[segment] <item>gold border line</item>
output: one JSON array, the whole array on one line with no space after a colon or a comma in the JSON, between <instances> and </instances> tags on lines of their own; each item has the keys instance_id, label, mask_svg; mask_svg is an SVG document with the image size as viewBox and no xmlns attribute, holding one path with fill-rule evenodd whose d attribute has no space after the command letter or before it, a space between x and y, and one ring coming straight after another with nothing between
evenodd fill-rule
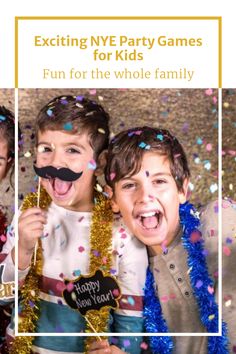
<instances>
[{"instance_id":1,"label":"gold border line","mask_svg":"<svg viewBox=\"0 0 236 354\"><path fill-rule=\"evenodd\" d=\"M96 17L86 16L81 17L77 16L54 16L56 17L50 16L16 16L15 19L15 88L18 88L18 84L19 74L18 70L19 50L18 41L19 27L18 25L20 20L81 20L217 20L218 22L218 88L222 88L222 17L218 16L162 16L164 17L152 16L148 17L142 16L136 16L132 17L126 16L114 16L106 17L100 16Z\"/></svg>"}]
</instances>

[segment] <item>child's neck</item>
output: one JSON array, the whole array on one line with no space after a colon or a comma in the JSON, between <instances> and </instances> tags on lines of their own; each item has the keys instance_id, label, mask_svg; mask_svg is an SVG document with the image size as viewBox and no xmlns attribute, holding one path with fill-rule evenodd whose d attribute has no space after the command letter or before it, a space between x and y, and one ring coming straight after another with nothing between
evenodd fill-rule
<instances>
[{"instance_id":1,"label":"child's neck","mask_svg":"<svg viewBox=\"0 0 236 354\"><path fill-rule=\"evenodd\" d=\"M181 232L181 228L179 224L178 227L176 231L172 237L167 238L165 244L164 242L164 246L161 244L154 245L150 246L148 246L148 253L150 257L160 254L165 254L166 249L168 253L168 248L176 238L179 234Z\"/></svg>"}]
</instances>

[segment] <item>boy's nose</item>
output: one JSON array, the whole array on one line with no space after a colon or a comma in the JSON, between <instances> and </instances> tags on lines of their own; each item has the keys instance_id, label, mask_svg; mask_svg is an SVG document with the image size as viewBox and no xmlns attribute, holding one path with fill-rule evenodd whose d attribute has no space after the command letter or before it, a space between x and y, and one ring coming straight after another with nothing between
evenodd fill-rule
<instances>
[{"instance_id":1,"label":"boy's nose","mask_svg":"<svg viewBox=\"0 0 236 354\"><path fill-rule=\"evenodd\" d=\"M152 189L150 185L148 184L144 184L146 185L142 185L139 190L138 195L137 201L140 203L147 203L151 201L153 201L152 193Z\"/></svg>"},{"instance_id":2,"label":"boy's nose","mask_svg":"<svg viewBox=\"0 0 236 354\"><path fill-rule=\"evenodd\" d=\"M63 163L63 160L62 155L59 151L55 151L57 150L55 149L52 155L51 165L57 168L64 167L65 167L65 163Z\"/></svg>"}]
</instances>

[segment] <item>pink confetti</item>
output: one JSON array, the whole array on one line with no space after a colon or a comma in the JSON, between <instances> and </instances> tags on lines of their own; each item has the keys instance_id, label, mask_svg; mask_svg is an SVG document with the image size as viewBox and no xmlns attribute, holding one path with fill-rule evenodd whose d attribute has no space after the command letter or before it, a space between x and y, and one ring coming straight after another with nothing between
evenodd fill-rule
<instances>
[{"instance_id":1,"label":"pink confetti","mask_svg":"<svg viewBox=\"0 0 236 354\"><path fill-rule=\"evenodd\" d=\"M231 252L230 248L227 246L223 246L223 252L226 256L230 256Z\"/></svg>"},{"instance_id":2,"label":"pink confetti","mask_svg":"<svg viewBox=\"0 0 236 354\"><path fill-rule=\"evenodd\" d=\"M198 231L194 231L191 233L190 240L192 243L195 243L201 240L201 233Z\"/></svg>"},{"instance_id":3,"label":"pink confetti","mask_svg":"<svg viewBox=\"0 0 236 354\"><path fill-rule=\"evenodd\" d=\"M0 238L1 241L4 242L6 241L6 236L5 235L1 235Z\"/></svg>"},{"instance_id":4,"label":"pink confetti","mask_svg":"<svg viewBox=\"0 0 236 354\"><path fill-rule=\"evenodd\" d=\"M215 96L214 95L212 99L214 105L215 104L217 103L217 97Z\"/></svg>"},{"instance_id":5,"label":"pink confetti","mask_svg":"<svg viewBox=\"0 0 236 354\"><path fill-rule=\"evenodd\" d=\"M144 342L142 342L140 346L140 348L144 350L148 349L148 344Z\"/></svg>"},{"instance_id":6,"label":"pink confetti","mask_svg":"<svg viewBox=\"0 0 236 354\"><path fill-rule=\"evenodd\" d=\"M212 294L214 293L214 288L209 285L208 288L207 288L209 293Z\"/></svg>"},{"instance_id":7,"label":"pink confetti","mask_svg":"<svg viewBox=\"0 0 236 354\"><path fill-rule=\"evenodd\" d=\"M211 96L213 94L213 90L211 89L207 89L206 91L205 89L205 94L209 96Z\"/></svg>"},{"instance_id":8,"label":"pink confetti","mask_svg":"<svg viewBox=\"0 0 236 354\"><path fill-rule=\"evenodd\" d=\"M121 236L122 240L123 239L127 238L127 234L125 233L124 232Z\"/></svg>"},{"instance_id":9,"label":"pink confetti","mask_svg":"<svg viewBox=\"0 0 236 354\"><path fill-rule=\"evenodd\" d=\"M125 232L125 229L124 228L120 228L118 232L121 233Z\"/></svg>"},{"instance_id":10,"label":"pink confetti","mask_svg":"<svg viewBox=\"0 0 236 354\"><path fill-rule=\"evenodd\" d=\"M206 146L206 150L209 152L212 151L212 144L210 143L209 142Z\"/></svg>"},{"instance_id":11,"label":"pink confetti","mask_svg":"<svg viewBox=\"0 0 236 354\"><path fill-rule=\"evenodd\" d=\"M118 289L114 289L112 292L115 297L118 297L120 293Z\"/></svg>"},{"instance_id":12,"label":"pink confetti","mask_svg":"<svg viewBox=\"0 0 236 354\"><path fill-rule=\"evenodd\" d=\"M111 181L115 178L116 174L117 173L112 172L111 174L110 172L110 181Z\"/></svg>"},{"instance_id":13,"label":"pink confetti","mask_svg":"<svg viewBox=\"0 0 236 354\"><path fill-rule=\"evenodd\" d=\"M102 259L102 263L105 264L107 263L107 257L103 257Z\"/></svg>"},{"instance_id":14,"label":"pink confetti","mask_svg":"<svg viewBox=\"0 0 236 354\"><path fill-rule=\"evenodd\" d=\"M79 246L78 249L79 252L81 253L85 251L85 248L83 246Z\"/></svg>"},{"instance_id":15,"label":"pink confetti","mask_svg":"<svg viewBox=\"0 0 236 354\"><path fill-rule=\"evenodd\" d=\"M67 291L70 292L74 289L74 284L72 283L68 283L66 286Z\"/></svg>"},{"instance_id":16,"label":"pink confetti","mask_svg":"<svg viewBox=\"0 0 236 354\"><path fill-rule=\"evenodd\" d=\"M160 298L161 302L168 302L169 299L167 295L166 295L164 296L163 296Z\"/></svg>"},{"instance_id":17,"label":"pink confetti","mask_svg":"<svg viewBox=\"0 0 236 354\"><path fill-rule=\"evenodd\" d=\"M90 92L89 93L92 95L96 95L96 89L92 89L88 91Z\"/></svg>"}]
</instances>

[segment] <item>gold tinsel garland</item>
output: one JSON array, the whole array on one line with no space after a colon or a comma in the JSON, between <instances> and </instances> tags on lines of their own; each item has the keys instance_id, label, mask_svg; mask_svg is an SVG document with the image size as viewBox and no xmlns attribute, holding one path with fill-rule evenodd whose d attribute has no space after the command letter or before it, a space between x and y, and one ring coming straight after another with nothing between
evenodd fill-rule
<instances>
[{"instance_id":1,"label":"gold tinsel garland","mask_svg":"<svg viewBox=\"0 0 236 354\"><path fill-rule=\"evenodd\" d=\"M96 202L93 209L92 222L90 234L90 274L99 269L103 271L105 275L110 275L111 264L112 260L112 228L113 216L109 201L100 193L96 193ZM29 272L21 289L21 302L22 310L19 319L19 333L34 333L36 328L37 322L40 315L40 311L38 306L39 302L39 280L42 273L43 264L42 247L41 242L39 239L36 261L35 266L32 260ZM107 332L109 317L109 308L105 307L98 311L89 311L85 316L98 333ZM34 336L16 336L10 349L10 354L30 354ZM22 206L22 211L37 205L38 196L37 193L31 193L25 197ZM41 188L39 206L43 209L47 209L51 203L51 199L45 190ZM87 337L86 344L86 351L91 342L95 337ZM87 323L86 332L92 332Z\"/></svg>"}]
</instances>

